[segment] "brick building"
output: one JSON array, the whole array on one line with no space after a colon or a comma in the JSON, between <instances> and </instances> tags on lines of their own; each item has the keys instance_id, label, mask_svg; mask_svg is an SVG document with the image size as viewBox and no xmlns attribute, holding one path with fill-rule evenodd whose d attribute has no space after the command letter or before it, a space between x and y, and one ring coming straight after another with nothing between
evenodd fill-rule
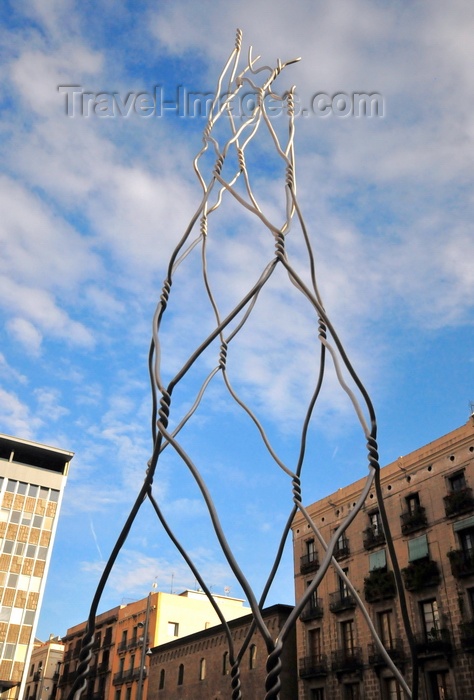
<instances>
[{"instance_id":1,"label":"brick building","mask_svg":"<svg viewBox=\"0 0 474 700\"><path fill-rule=\"evenodd\" d=\"M0 434L0 671L0 692L5 700L22 697L26 680L26 673L33 648L36 630L49 567L63 493L73 453L11 436Z\"/></svg>"},{"instance_id":2,"label":"brick building","mask_svg":"<svg viewBox=\"0 0 474 700\"><path fill-rule=\"evenodd\" d=\"M222 624L165 644L153 648L150 663L148 700L223 700L231 697L231 679L227 639ZM240 676L242 697L250 700L264 697L265 687L267 653L265 643L259 632L255 631L251 642L244 655L240 668ZM296 652L296 636L294 628L285 644L281 659L282 664L280 700L295 700L297 695ZM292 608L285 605L274 605L263 610L263 618L274 640L277 636ZM229 624L237 653L248 631L253 619L252 614L229 622Z\"/></svg>"},{"instance_id":3,"label":"brick building","mask_svg":"<svg viewBox=\"0 0 474 700\"><path fill-rule=\"evenodd\" d=\"M381 469L382 492L398 561L402 571L409 615L415 636L420 672L420 700L472 700L474 696L474 488L474 415L467 424ZM302 614L297 626L297 650L299 665L299 699L312 700L398 700L403 697L400 687L376 646L353 596L335 570L330 567ZM402 626L399 603L374 489L372 488L363 507L336 544L335 557L362 599L388 653L410 682L411 676L409 649ZM324 550L302 516L298 514L293 524L296 596L298 601L317 572ZM326 542L354 507L365 480L360 480L311 505L308 510Z\"/></svg>"},{"instance_id":4,"label":"brick building","mask_svg":"<svg viewBox=\"0 0 474 700\"><path fill-rule=\"evenodd\" d=\"M158 591L149 594L147 598L114 608L97 616L93 652L86 688L81 697L85 700L134 700L141 695L143 699L147 698L148 676L147 668L149 656L147 652L150 647L183 637L199 630L203 630L216 624L219 619L207 596L199 591L186 590L180 594L170 594ZM66 700L75 680L81 647L86 628L86 621L69 629L63 640L66 648L62 670L59 681L60 700ZM243 600L226 596L214 595L227 620L242 616L249 609L243 606ZM141 682L141 694L138 689Z\"/></svg>"}]
</instances>

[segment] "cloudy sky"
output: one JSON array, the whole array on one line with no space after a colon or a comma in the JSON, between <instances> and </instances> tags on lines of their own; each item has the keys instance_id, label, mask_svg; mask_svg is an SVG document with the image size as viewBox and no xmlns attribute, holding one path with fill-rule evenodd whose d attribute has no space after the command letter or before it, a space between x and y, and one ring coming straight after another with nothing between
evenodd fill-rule
<instances>
[{"instance_id":1,"label":"cloudy sky","mask_svg":"<svg viewBox=\"0 0 474 700\"><path fill-rule=\"evenodd\" d=\"M392 3L385 0L195 2L8 0L2 4L0 288L0 430L74 451L38 635L64 634L68 627L84 620L100 573L142 482L151 449L151 405L147 361L153 317L170 256L201 201L202 190L191 163L201 147L205 118L188 112L183 94L215 92L218 76L234 46L237 27L243 30L242 63L251 44L262 65L303 58L285 69L275 85L282 92L295 85L300 114L295 118L298 199L311 237L319 287L327 312L372 400L378 416L381 463L387 463L466 422L474 396L472 331L474 288L473 260L474 6L466 0ZM237 557L258 596L291 506L291 482L266 456L254 428L224 391L222 377L216 377L182 437L184 446L206 479ZM232 381L260 418L280 457L294 468L304 408L314 384L319 354L316 316L281 271L275 275L231 354ZM364 437L350 403L330 372L315 413L303 483L304 502L310 503L366 473ZM225 197L209 228L209 266L214 291L225 313L250 288L274 253L272 233L230 197ZM160 528L149 505L145 503L117 562L102 600L101 610L146 594L154 579L165 592L195 586L195 580ZM155 479L156 496L214 592L243 595L215 545L200 494L171 450L166 450ZM163 331L162 372L167 382L205 336L213 315L204 294L198 249L178 270ZM248 165L262 209L279 226L285 210L284 171L267 134L255 136ZM176 421L193 402L197 385L218 361L215 347L175 398ZM378 95L378 113L357 116L332 97L360 93ZM292 602L291 552L268 602ZM304 270L300 230L288 233L295 260ZM282 114L272 122L283 140L287 123Z\"/></svg>"}]
</instances>

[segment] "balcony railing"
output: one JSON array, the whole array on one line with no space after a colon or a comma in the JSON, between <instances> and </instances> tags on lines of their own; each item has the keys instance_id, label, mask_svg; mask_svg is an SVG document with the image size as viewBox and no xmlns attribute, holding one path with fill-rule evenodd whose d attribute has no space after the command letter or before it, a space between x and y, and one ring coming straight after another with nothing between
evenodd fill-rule
<instances>
[{"instance_id":1,"label":"balcony railing","mask_svg":"<svg viewBox=\"0 0 474 700\"><path fill-rule=\"evenodd\" d=\"M336 673L353 673L363 669L362 652L360 647L353 647L350 649L341 649L337 650L332 653L332 670Z\"/></svg>"},{"instance_id":2,"label":"balcony railing","mask_svg":"<svg viewBox=\"0 0 474 700\"><path fill-rule=\"evenodd\" d=\"M465 488L451 493L444 497L445 511L447 517L454 517L458 515L473 511L474 509L474 499L471 487L465 487Z\"/></svg>"},{"instance_id":3,"label":"balcony railing","mask_svg":"<svg viewBox=\"0 0 474 700\"><path fill-rule=\"evenodd\" d=\"M396 664L404 661L406 657L403 647L402 639L394 639L389 643L384 645L384 647L390 657ZM368 659L369 665L376 666L381 666L386 664L386 661L382 653L376 644L372 643L368 647Z\"/></svg>"},{"instance_id":4,"label":"balcony railing","mask_svg":"<svg viewBox=\"0 0 474 700\"><path fill-rule=\"evenodd\" d=\"M448 552L448 557L450 561L451 569L452 573L455 578L459 578L474 575L474 552L470 552L462 550L452 550Z\"/></svg>"},{"instance_id":5,"label":"balcony railing","mask_svg":"<svg viewBox=\"0 0 474 700\"><path fill-rule=\"evenodd\" d=\"M404 578L405 588L409 591L416 592L425 588L438 585L440 581L440 575L437 563L435 561L425 558L410 563L406 568L402 569L402 573Z\"/></svg>"},{"instance_id":6,"label":"balcony railing","mask_svg":"<svg viewBox=\"0 0 474 700\"><path fill-rule=\"evenodd\" d=\"M100 674L108 673L110 670L109 663L105 662L107 663L102 663L97 666L97 673Z\"/></svg>"},{"instance_id":7,"label":"balcony railing","mask_svg":"<svg viewBox=\"0 0 474 700\"><path fill-rule=\"evenodd\" d=\"M330 611L334 613L338 613L348 609L352 609L356 607L356 601L353 595L348 591L343 590L339 590L335 592L330 594Z\"/></svg>"},{"instance_id":8,"label":"balcony railing","mask_svg":"<svg viewBox=\"0 0 474 700\"><path fill-rule=\"evenodd\" d=\"M128 669L114 674L113 679L113 684L115 685L127 682L138 679L140 671L138 667L133 669Z\"/></svg>"},{"instance_id":9,"label":"balcony railing","mask_svg":"<svg viewBox=\"0 0 474 700\"><path fill-rule=\"evenodd\" d=\"M461 646L464 650L469 651L474 651L474 620L461 623L459 627L460 635L460 640Z\"/></svg>"},{"instance_id":10,"label":"balcony railing","mask_svg":"<svg viewBox=\"0 0 474 700\"><path fill-rule=\"evenodd\" d=\"M369 576L364 579L364 594L367 602L372 603L379 601L392 599L397 593L394 575L392 571L387 571L379 569L375 569L374 571L370 572Z\"/></svg>"},{"instance_id":11,"label":"balcony railing","mask_svg":"<svg viewBox=\"0 0 474 700\"><path fill-rule=\"evenodd\" d=\"M299 662L299 674L300 678L306 679L326 676L328 672L328 663L326 654L319 654L301 658Z\"/></svg>"},{"instance_id":12,"label":"balcony railing","mask_svg":"<svg viewBox=\"0 0 474 700\"><path fill-rule=\"evenodd\" d=\"M320 619L323 615L323 602L321 598L317 598L309 601L303 609L303 610L299 618L303 621L307 621L315 619Z\"/></svg>"},{"instance_id":13,"label":"balcony railing","mask_svg":"<svg viewBox=\"0 0 474 700\"><path fill-rule=\"evenodd\" d=\"M402 534L406 535L426 527L428 523L425 508L421 506L417 506L414 510L400 514Z\"/></svg>"},{"instance_id":14,"label":"balcony railing","mask_svg":"<svg viewBox=\"0 0 474 700\"><path fill-rule=\"evenodd\" d=\"M449 630L445 628L436 629L434 628L427 633L415 635L416 653L421 656L433 656L448 655L452 653L452 645Z\"/></svg>"},{"instance_id":15,"label":"balcony railing","mask_svg":"<svg viewBox=\"0 0 474 700\"><path fill-rule=\"evenodd\" d=\"M350 550L349 541L346 537L341 540L338 540L335 546L333 554L334 558L338 561L347 557L350 555Z\"/></svg>"},{"instance_id":16,"label":"balcony railing","mask_svg":"<svg viewBox=\"0 0 474 700\"><path fill-rule=\"evenodd\" d=\"M305 555L300 558L300 573L305 574L313 571L317 571L319 568L319 560L318 556L316 552L312 552Z\"/></svg>"},{"instance_id":17,"label":"balcony railing","mask_svg":"<svg viewBox=\"0 0 474 700\"><path fill-rule=\"evenodd\" d=\"M369 550L375 547L383 545L385 542L385 537L384 533L380 527L375 531L373 527L369 527L364 531L363 536L363 545L366 550Z\"/></svg>"}]
</instances>

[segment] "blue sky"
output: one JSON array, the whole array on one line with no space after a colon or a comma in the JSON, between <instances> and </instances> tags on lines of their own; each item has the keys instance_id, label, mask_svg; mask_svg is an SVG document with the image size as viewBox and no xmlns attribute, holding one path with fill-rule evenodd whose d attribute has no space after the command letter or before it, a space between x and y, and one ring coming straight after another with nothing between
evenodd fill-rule
<instances>
[{"instance_id":1,"label":"blue sky","mask_svg":"<svg viewBox=\"0 0 474 700\"><path fill-rule=\"evenodd\" d=\"M142 2L24 0L2 4L0 294L0 430L74 451L38 634L43 639L85 619L101 570L140 487L151 451L151 405L147 364L152 318L172 251L199 204L202 193L191 164L200 147L205 120L165 109L162 116L142 116L133 108L128 116L67 115L64 85L97 95L153 94L157 85L166 101L173 102L177 90L210 93L233 47L237 26L265 64L302 56L277 79L280 91L294 86L302 105L309 105L316 94L378 93L384 100L382 118L310 114L295 118L298 195L314 248L320 291L328 313L374 403L378 418L381 464L385 464L466 422L474 399L472 330L474 289L473 182L473 5L469 2L394 3L359 0L331 2ZM291 504L291 484L266 457L249 423L227 400L218 380L182 438L204 475L220 509L227 534L252 585L259 593ZM280 456L294 464L303 412L318 355L315 319L282 274L264 297L232 362L236 384L260 416ZM303 481L305 502L312 502L366 473L365 442L349 401L329 373L311 431L309 458ZM118 560L103 597L101 610L146 594L153 579L166 592L196 585L145 503ZM171 453L164 453L155 482L160 501L214 591L243 594L217 550L199 494ZM271 256L273 241L249 216L230 201L224 204L209 238L213 283L224 308L232 304ZM168 379L201 337L208 321L197 258L192 258L177 277L163 338L163 372ZM267 139L256 139L249 166L266 209L278 219L284 206L281 172ZM293 601L290 551L268 603ZM197 379L191 378L177 399L178 410L190 403ZM284 130L284 119L275 118L275 129ZM215 358L203 361L201 372L210 368Z\"/></svg>"}]
</instances>

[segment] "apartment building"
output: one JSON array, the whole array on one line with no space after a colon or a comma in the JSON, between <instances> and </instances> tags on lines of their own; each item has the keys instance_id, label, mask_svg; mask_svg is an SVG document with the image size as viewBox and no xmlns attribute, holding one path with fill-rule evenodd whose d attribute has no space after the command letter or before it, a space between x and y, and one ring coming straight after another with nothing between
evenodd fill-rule
<instances>
[{"instance_id":1,"label":"apartment building","mask_svg":"<svg viewBox=\"0 0 474 700\"><path fill-rule=\"evenodd\" d=\"M150 682L147 700L218 700L233 697L232 692L228 641L222 624L153 648L150 663ZM265 690L267 651L264 639L258 631L254 631L240 664L241 697L250 700L264 697ZM279 700L295 700L297 695L296 652L296 636L294 628L285 643L280 659L282 666L280 677L281 685ZM275 640L293 607L285 605L275 605L262 610L262 617L274 640ZM236 653L238 653L248 633L253 620L252 614L230 621L229 626Z\"/></svg>"},{"instance_id":2,"label":"apartment building","mask_svg":"<svg viewBox=\"0 0 474 700\"><path fill-rule=\"evenodd\" d=\"M25 670L25 689L24 696L25 700L55 700L60 669L63 660L64 652L64 645L59 637L52 636L45 642L36 641L31 655L29 668Z\"/></svg>"},{"instance_id":3,"label":"apartment building","mask_svg":"<svg viewBox=\"0 0 474 700\"><path fill-rule=\"evenodd\" d=\"M33 647L36 629L47 577L62 499L70 462L73 456L71 452L6 435L0 434L0 659L0 692L3 700L13 700L23 695L26 679L24 669L28 667Z\"/></svg>"},{"instance_id":4,"label":"apartment building","mask_svg":"<svg viewBox=\"0 0 474 700\"><path fill-rule=\"evenodd\" d=\"M401 568L409 615L414 633L420 673L419 700L473 700L474 690L474 415L465 425L383 468L381 472L382 493L398 561ZM334 568L330 568L303 611L297 625L299 700L400 700L404 697L400 686L376 645L352 593ZM362 599L390 657L410 682L412 670L409 650L401 618L400 606L375 492L372 488L363 507L338 541L334 556ZM293 524L296 596L298 601L318 571L324 549L302 516L298 514ZM364 483L362 479L314 503L307 509L326 543L350 511L354 509Z\"/></svg>"},{"instance_id":5,"label":"apartment building","mask_svg":"<svg viewBox=\"0 0 474 700\"><path fill-rule=\"evenodd\" d=\"M216 625L220 621L208 598L202 591L186 590L179 594L170 594L158 591L150 593L147 598L114 608L97 616L93 653L86 688L82 695L83 700L134 700L147 697L148 687L148 664L150 648ZM66 650L58 687L61 700L66 700L75 680L82 640L86 629L86 621L69 629L63 640ZM215 599L228 621L246 614L248 610L242 599L216 595Z\"/></svg>"}]
</instances>

